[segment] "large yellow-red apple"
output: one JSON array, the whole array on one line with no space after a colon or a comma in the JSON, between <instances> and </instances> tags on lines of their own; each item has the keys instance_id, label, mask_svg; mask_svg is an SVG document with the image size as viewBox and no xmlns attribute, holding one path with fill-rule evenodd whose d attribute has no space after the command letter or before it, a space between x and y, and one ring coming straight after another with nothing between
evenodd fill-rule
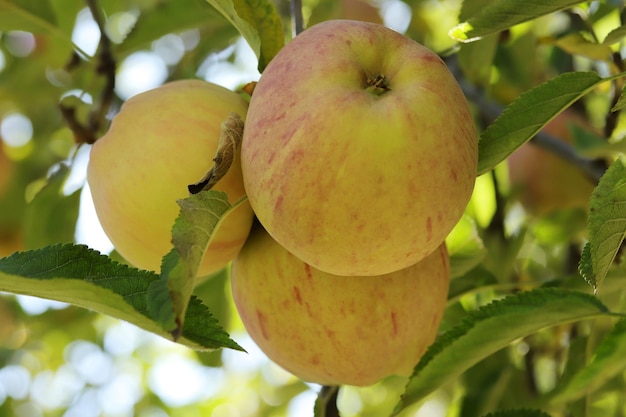
<instances>
[{"instance_id":1,"label":"large yellow-red apple","mask_svg":"<svg viewBox=\"0 0 626 417\"><path fill-rule=\"evenodd\" d=\"M267 66L256 87L250 104L242 146L242 168L249 201L261 223L279 243L307 263L326 272L342 275L381 275L413 265L435 250L459 220L472 193L477 167L477 134L467 101L453 76L438 55L419 44L381 25L345 20L324 22L307 29L284 47Z\"/></svg>"},{"instance_id":2,"label":"large yellow-red apple","mask_svg":"<svg viewBox=\"0 0 626 417\"><path fill-rule=\"evenodd\" d=\"M447 298L449 279L449 259L444 243L422 261L408 268L380 276L338 276L322 272L308 265L279 245L261 226L254 227L247 242L232 264L232 286L234 301L240 316L250 336L270 359L303 380L328 385L346 384L360 386L370 385L389 375L409 375L427 348L435 339Z\"/></svg>"},{"instance_id":3,"label":"large yellow-red apple","mask_svg":"<svg viewBox=\"0 0 626 417\"><path fill-rule=\"evenodd\" d=\"M516 150L508 159L509 175L512 188L517 194L523 206L529 213L539 216L547 215L559 209L587 208L594 185L584 174L581 169L550 152L528 143ZM566 110L558 115L544 127L544 131L559 139L572 144L571 126L577 126L584 129L590 129L589 122L573 110Z\"/></svg>"},{"instance_id":4,"label":"large yellow-red apple","mask_svg":"<svg viewBox=\"0 0 626 417\"><path fill-rule=\"evenodd\" d=\"M225 88L200 80L183 80L173 82L134 96L127 100L113 120L108 132L92 146L88 168L88 181L98 217L104 230L118 252L130 263L140 268L158 271L162 257L172 249L171 229L179 211L176 201L189 195L187 186L200 180L212 167L220 136L221 125L232 111L245 118L248 103L237 94ZM253 213L246 201L223 220L208 248L199 270L199 275L209 274L223 267L232 260L244 243L252 223ZM227 192L229 201L233 203L245 195L239 159L237 156L229 171L212 189Z\"/></svg>"}]
</instances>

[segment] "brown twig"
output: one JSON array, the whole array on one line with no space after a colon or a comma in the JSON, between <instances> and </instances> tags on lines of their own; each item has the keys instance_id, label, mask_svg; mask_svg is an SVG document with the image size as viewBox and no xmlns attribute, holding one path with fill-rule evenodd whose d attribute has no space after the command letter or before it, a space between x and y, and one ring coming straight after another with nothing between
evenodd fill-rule
<instances>
[{"instance_id":1,"label":"brown twig","mask_svg":"<svg viewBox=\"0 0 626 417\"><path fill-rule=\"evenodd\" d=\"M291 8L292 26L292 34L294 38L304 30L304 26L302 10L302 0L291 0L290 4Z\"/></svg>"},{"instance_id":2,"label":"brown twig","mask_svg":"<svg viewBox=\"0 0 626 417\"><path fill-rule=\"evenodd\" d=\"M315 404L315 416L324 417L340 417L340 415L337 406L337 402L339 390L339 386L323 386L318 394Z\"/></svg>"},{"instance_id":3,"label":"brown twig","mask_svg":"<svg viewBox=\"0 0 626 417\"><path fill-rule=\"evenodd\" d=\"M618 123L620 112L616 111L608 111L605 118L604 134L606 138L611 137ZM612 82L612 95L610 107L612 109L619 100L622 94L623 80L617 79ZM623 72L625 68L620 53L612 53L612 62L615 66L618 72Z\"/></svg>"},{"instance_id":4,"label":"brown twig","mask_svg":"<svg viewBox=\"0 0 626 417\"><path fill-rule=\"evenodd\" d=\"M97 60L96 73L105 78L105 84L97 101L89 115L86 123L79 121L77 117L75 108L59 104L60 111L68 126L74 134L75 141L80 144L84 143L93 144L96 140L99 131L105 123L106 117L114 98L116 63L111 50L111 42L106 34L104 22L100 9L95 0L86 0L86 3L100 31L101 36L97 50ZM70 71L76 68L80 65L80 58L77 53L73 53L66 69Z\"/></svg>"},{"instance_id":5,"label":"brown twig","mask_svg":"<svg viewBox=\"0 0 626 417\"><path fill-rule=\"evenodd\" d=\"M102 126L105 120L108 111L114 98L116 63L111 50L111 42L105 31L105 26L100 9L97 5L96 0L86 0L89 8L101 34L98 49L99 54L98 56L99 60L97 68L97 73L105 78L105 84L101 93L99 103L91 114L89 120L89 126L93 132L97 132Z\"/></svg>"},{"instance_id":6,"label":"brown twig","mask_svg":"<svg viewBox=\"0 0 626 417\"><path fill-rule=\"evenodd\" d=\"M596 185L605 170L604 165L595 160L580 155L572 145L541 130L530 140L533 144L542 148L579 167L586 176ZM459 83L466 97L480 109L481 116L487 124L492 123L504 110L503 106L488 98L483 90L468 82L462 74L461 70L455 61L455 57L449 57L446 62Z\"/></svg>"}]
</instances>

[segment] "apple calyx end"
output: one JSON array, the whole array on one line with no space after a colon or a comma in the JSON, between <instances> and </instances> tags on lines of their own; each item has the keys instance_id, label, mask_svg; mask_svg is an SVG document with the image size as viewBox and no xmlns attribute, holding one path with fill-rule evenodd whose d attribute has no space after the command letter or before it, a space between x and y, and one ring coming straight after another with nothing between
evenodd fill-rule
<instances>
[{"instance_id":1,"label":"apple calyx end","mask_svg":"<svg viewBox=\"0 0 626 417\"><path fill-rule=\"evenodd\" d=\"M378 96L383 94L392 89L389 86L388 79L382 74L376 74L376 75L368 77L366 91Z\"/></svg>"}]
</instances>

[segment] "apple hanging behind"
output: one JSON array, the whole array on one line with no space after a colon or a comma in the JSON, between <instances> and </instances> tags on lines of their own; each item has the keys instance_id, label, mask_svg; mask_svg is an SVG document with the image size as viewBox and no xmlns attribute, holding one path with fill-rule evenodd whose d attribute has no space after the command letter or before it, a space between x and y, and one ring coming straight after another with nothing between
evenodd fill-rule
<instances>
[{"instance_id":1,"label":"apple hanging behind","mask_svg":"<svg viewBox=\"0 0 626 417\"><path fill-rule=\"evenodd\" d=\"M270 359L303 380L326 385L370 385L385 377L395 374L409 376L422 355L434 340L446 305L450 276L447 250L444 243L423 260L408 268L381 276L337 276L322 272L303 262L277 243L263 228L257 225L253 229L247 242L233 262L231 278L234 301L240 316L250 336Z\"/></svg>"},{"instance_id":2,"label":"apple hanging behind","mask_svg":"<svg viewBox=\"0 0 626 417\"><path fill-rule=\"evenodd\" d=\"M576 209L587 210L594 185L579 168L547 150L538 147L530 143L526 143L514 152L507 160L511 185L514 191L525 209L534 216L547 216L561 210ZM573 110L569 109L558 115L544 127L543 131L572 145L573 139L570 129L570 125L589 130L593 129L588 121Z\"/></svg>"}]
</instances>

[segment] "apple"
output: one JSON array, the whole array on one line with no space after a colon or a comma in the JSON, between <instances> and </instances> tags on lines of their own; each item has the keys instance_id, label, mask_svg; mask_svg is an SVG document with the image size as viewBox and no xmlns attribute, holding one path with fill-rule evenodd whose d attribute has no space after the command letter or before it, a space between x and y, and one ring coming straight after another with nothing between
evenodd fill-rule
<instances>
[{"instance_id":1,"label":"apple","mask_svg":"<svg viewBox=\"0 0 626 417\"><path fill-rule=\"evenodd\" d=\"M259 220L270 234L288 250L313 267L332 274L354 276L381 275L413 265L435 250L460 219L472 193L477 171L477 132L466 98L444 63L435 53L383 25L345 20L332 20L312 26L286 45L267 66L254 91L246 120L241 153L244 182L249 201Z\"/></svg>"},{"instance_id":2,"label":"apple","mask_svg":"<svg viewBox=\"0 0 626 417\"><path fill-rule=\"evenodd\" d=\"M242 250L232 263L231 282L235 306L249 335L269 358L285 369L303 380L324 385L345 385L368 386L389 375L409 376L426 349L435 339L446 302L449 284L449 257L444 243L422 261L405 269L380 276L338 276L326 273L314 268L297 258L278 243L261 226L255 226Z\"/></svg>"},{"instance_id":3,"label":"apple","mask_svg":"<svg viewBox=\"0 0 626 417\"><path fill-rule=\"evenodd\" d=\"M0 196L3 196L9 187L14 176L15 170L15 162L5 153L3 142L1 137L0 139Z\"/></svg>"},{"instance_id":4,"label":"apple","mask_svg":"<svg viewBox=\"0 0 626 417\"><path fill-rule=\"evenodd\" d=\"M339 2L340 12L343 19L364 21L373 23L382 24L383 20L380 13L380 9L376 7L366 0L343 0Z\"/></svg>"},{"instance_id":5,"label":"apple","mask_svg":"<svg viewBox=\"0 0 626 417\"><path fill-rule=\"evenodd\" d=\"M520 147L508 158L509 178L512 189L517 195L524 208L531 214L538 216L548 215L558 210L576 208L587 209L594 185L583 173L580 169L556 155L531 143L527 143ZM544 127L544 132L571 144L572 140L570 129L572 124L588 130L592 129L588 121L574 110L568 109L558 115Z\"/></svg>"},{"instance_id":6,"label":"apple","mask_svg":"<svg viewBox=\"0 0 626 417\"><path fill-rule=\"evenodd\" d=\"M19 231L8 231L0 230L0 258L6 257L18 251L24 250L24 243L22 235Z\"/></svg>"},{"instance_id":7,"label":"apple","mask_svg":"<svg viewBox=\"0 0 626 417\"><path fill-rule=\"evenodd\" d=\"M244 118L247 110L247 102L237 94L225 88L200 80L179 80L134 96L127 100L113 120L107 133L94 144L90 152L87 176L97 215L105 232L121 256L136 267L159 271L162 257L172 249L171 229L180 209L176 201L189 195L187 186L200 180L212 167L220 136L221 125L233 111ZM251 227L253 216L251 208L247 202L235 208L220 224L204 256L198 275L207 275L220 269L233 259L243 245ZM212 189L228 193L229 202L233 203L245 195L239 159L238 155L227 173Z\"/></svg>"}]
</instances>

